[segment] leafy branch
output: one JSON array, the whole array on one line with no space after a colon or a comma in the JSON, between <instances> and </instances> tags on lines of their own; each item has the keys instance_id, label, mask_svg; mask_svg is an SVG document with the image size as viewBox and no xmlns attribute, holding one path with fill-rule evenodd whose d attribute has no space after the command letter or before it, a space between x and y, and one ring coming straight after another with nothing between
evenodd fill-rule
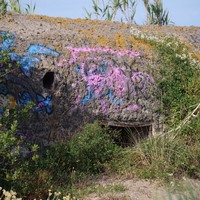
<instances>
[{"instance_id":1,"label":"leafy branch","mask_svg":"<svg viewBox=\"0 0 200 200\"><path fill-rule=\"evenodd\" d=\"M30 3L31 4L26 4L26 6L24 9L21 3L20 4L20 0L0 0L0 15L5 15L7 11L18 13L23 14L21 13L31 14L35 12L36 4L32 4L32 0Z\"/></svg>"},{"instance_id":2,"label":"leafy branch","mask_svg":"<svg viewBox=\"0 0 200 200\"><path fill-rule=\"evenodd\" d=\"M135 23L134 19L136 11L136 0L109 0L106 2L103 0L92 0L92 8L93 12L91 12L86 9L85 9L87 16L86 18L91 19L94 14L97 20L98 19L102 19L111 21L115 21L117 17L117 16L121 16L121 19L120 19L123 23L123 21L133 23Z\"/></svg>"},{"instance_id":3,"label":"leafy branch","mask_svg":"<svg viewBox=\"0 0 200 200\"><path fill-rule=\"evenodd\" d=\"M160 26L165 25L169 25L167 24L171 23L169 16L169 12L166 10L164 10L162 0L154 0L154 3L149 3L149 0L143 0L143 2L147 12L147 24L156 24Z\"/></svg>"}]
</instances>

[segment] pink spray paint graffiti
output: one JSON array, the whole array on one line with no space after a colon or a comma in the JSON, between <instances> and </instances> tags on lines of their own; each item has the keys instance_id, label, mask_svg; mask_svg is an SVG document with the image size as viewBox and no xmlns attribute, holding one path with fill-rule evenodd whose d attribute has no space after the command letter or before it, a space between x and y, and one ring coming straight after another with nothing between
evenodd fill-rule
<instances>
[{"instance_id":1,"label":"pink spray paint graffiti","mask_svg":"<svg viewBox=\"0 0 200 200\"><path fill-rule=\"evenodd\" d=\"M90 101L94 101L99 106L102 113L107 113L110 108L114 108L119 110L123 107L128 111L136 111L141 109L141 105L136 102L131 101L131 99L137 99L137 97L142 95L148 97L148 90L149 86L153 85L154 81L152 77L148 74L144 72L136 71L132 70L125 61L126 59L133 60L136 58L140 58L139 52L135 51L125 50L121 49L117 51L110 48L80 48L66 47L69 51L72 56L68 59L62 59L56 66L67 66L65 67L73 66L75 71L79 74L84 81L86 85L86 90L81 99L79 94L77 95L78 97L75 102L75 107L82 105L83 107L88 105ZM71 86L75 88L79 84L79 79Z\"/></svg>"}]
</instances>

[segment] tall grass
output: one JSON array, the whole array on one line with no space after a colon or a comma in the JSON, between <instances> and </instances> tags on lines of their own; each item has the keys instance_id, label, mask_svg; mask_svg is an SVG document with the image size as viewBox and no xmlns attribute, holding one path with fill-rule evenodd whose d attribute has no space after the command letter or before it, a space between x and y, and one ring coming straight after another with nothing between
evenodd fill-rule
<instances>
[{"instance_id":1,"label":"tall grass","mask_svg":"<svg viewBox=\"0 0 200 200\"><path fill-rule=\"evenodd\" d=\"M200 184L198 183L193 183L195 182L190 180L186 180L177 187L179 188L175 188L175 191L168 191L167 194L168 200L199 200L200 198Z\"/></svg>"},{"instance_id":2,"label":"tall grass","mask_svg":"<svg viewBox=\"0 0 200 200\"><path fill-rule=\"evenodd\" d=\"M169 181L173 178L179 178L185 176L195 178L200 178L200 119L199 115L200 105L200 83L199 79L200 75L200 66L199 61L194 59L192 55L188 53L188 48L183 44L173 38L154 35L153 37L150 34L141 32L136 29L131 30L134 37L139 40L142 40L152 45L157 55L158 68L154 74L154 76L157 81L160 92L163 107L161 110L164 114L166 116L165 121L167 128L165 133L139 141L133 148L126 148L122 153L121 159L114 160L113 164L111 168L121 174L125 174L134 176L138 176L142 178L161 179Z\"/></svg>"},{"instance_id":3,"label":"tall grass","mask_svg":"<svg viewBox=\"0 0 200 200\"><path fill-rule=\"evenodd\" d=\"M20 13L20 14L24 13L29 14L33 14L35 11L36 7L36 3L33 4L31 0L29 4L28 2L25 6L21 4L20 0L1 0L0 3L0 14L4 15L7 11L9 11L15 13Z\"/></svg>"},{"instance_id":4,"label":"tall grass","mask_svg":"<svg viewBox=\"0 0 200 200\"><path fill-rule=\"evenodd\" d=\"M184 176L194 178L200 178L200 147L199 143L200 139L200 133L194 132L199 129L200 119L195 119L191 123L194 127L185 127L186 130L179 135L175 139L173 134L148 138L139 142L133 147L124 149L121 153L123 154L117 159L113 160L113 164L110 165L112 171L116 170L117 173L123 174L127 174L127 176L136 176L141 178L154 179L162 179L168 183L173 178L180 178Z\"/></svg>"}]
</instances>

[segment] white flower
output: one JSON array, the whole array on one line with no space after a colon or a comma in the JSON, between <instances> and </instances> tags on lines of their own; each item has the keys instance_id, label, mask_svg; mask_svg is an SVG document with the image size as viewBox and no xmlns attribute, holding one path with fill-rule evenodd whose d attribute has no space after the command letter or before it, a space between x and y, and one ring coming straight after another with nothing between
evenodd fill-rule
<instances>
[{"instance_id":1,"label":"white flower","mask_svg":"<svg viewBox=\"0 0 200 200\"><path fill-rule=\"evenodd\" d=\"M144 34L142 34L140 35L141 39L144 39L145 38Z\"/></svg>"},{"instance_id":2,"label":"white flower","mask_svg":"<svg viewBox=\"0 0 200 200\"><path fill-rule=\"evenodd\" d=\"M70 195L65 195L67 196L63 197L63 200L70 200Z\"/></svg>"},{"instance_id":3,"label":"white flower","mask_svg":"<svg viewBox=\"0 0 200 200\"><path fill-rule=\"evenodd\" d=\"M186 48L183 48L183 52L186 52L187 51Z\"/></svg>"},{"instance_id":4,"label":"white flower","mask_svg":"<svg viewBox=\"0 0 200 200\"><path fill-rule=\"evenodd\" d=\"M165 45L170 47L172 43L170 42Z\"/></svg>"},{"instance_id":5,"label":"white flower","mask_svg":"<svg viewBox=\"0 0 200 200\"><path fill-rule=\"evenodd\" d=\"M173 188L175 185L175 184L172 180L170 183Z\"/></svg>"},{"instance_id":6,"label":"white flower","mask_svg":"<svg viewBox=\"0 0 200 200\"><path fill-rule=\"evenodd\" d=\"M5 200L11 199L12 195L10 194L11 193L4 190L3 193L5 196Z\"/></svg>"},{"instance_id":7,"label":"white flower","mask_svg":"<svg viewBox=\"0 0 200 200\"><path fill-rule=\"evenodd\" d=\"M179 44L178 41L177 43L176 41L175 44L178 48Z\"/></svg>"}]
</instances>

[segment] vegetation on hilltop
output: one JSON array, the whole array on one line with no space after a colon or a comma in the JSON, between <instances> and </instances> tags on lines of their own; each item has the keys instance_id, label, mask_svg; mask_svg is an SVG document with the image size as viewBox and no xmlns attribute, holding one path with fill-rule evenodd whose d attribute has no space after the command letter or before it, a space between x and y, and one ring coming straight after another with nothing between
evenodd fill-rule
<instances>
[{"instance_id":1,"label":"vegetation on hilltop","mask_svg":"<svg viewBox=\"0 0 200 200\"><path fill-rule=\"evenodd\" d=\"M100 19L112 21L118 21L116 20L123 22L136 23L135 18L136 11L137 5L137 1L135 0L106 0L108 1L102 0L92 0L92 11L85 10L87 17L87 18L92 19L93 15L94 15L96 19ZM152 3L149 2L149 0L143 0L144 5L146 9L147 15L147 19L146 24L157 24L160 26L164 25L168 25L170 22L169 16L169 12L163 8L163 4L162 0L156 0ZM31 14L35 12L36 4L36 3L32 4L32 0L30 4L26 4L26 8L21 4L20 0L0 0L0 14L4 14L8 11L9 11L17 13L24 13Z\"/></svg>"},{"instance_id":2,"label":"vegetation on hilltop","mask_svg":"<svg viewBox=\"0 0 200 200\"><path fill-rule=\"evenodd\" d=\"M112 21L116 21L117 19L122 22L136 23L135 18L136 11L137 5L137 1L135 0L106 0L108 1L100 0L92 0L92 11L89 11L86 9L87 18L91 19L93 15L94 15L96 19L102 19ZM149 0L143 0L144 5L146 9L147 15L147 19L146 24L156 24L160 26L164 25L168 25L171 22L169 18L169 12L163 8L163 4L162 0L156 0L152 3L149 2Z\"/></svg>"}]
</instances>

